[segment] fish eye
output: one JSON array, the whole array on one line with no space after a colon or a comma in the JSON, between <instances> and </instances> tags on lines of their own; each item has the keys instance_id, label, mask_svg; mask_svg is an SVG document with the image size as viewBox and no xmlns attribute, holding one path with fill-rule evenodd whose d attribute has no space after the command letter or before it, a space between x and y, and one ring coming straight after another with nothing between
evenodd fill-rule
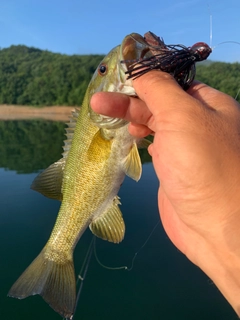
<instances>
[{"instance_id":1,"label":"fish eye","mask_svg":"<svg viewBox=\"0 0 240 320\"><path fill-rule=\"evenodd\" d=\"M105 75L107 72L107 66L105 64L101 64L98 69L98 74L101 75Z\"/></svg>"}]
</instances>

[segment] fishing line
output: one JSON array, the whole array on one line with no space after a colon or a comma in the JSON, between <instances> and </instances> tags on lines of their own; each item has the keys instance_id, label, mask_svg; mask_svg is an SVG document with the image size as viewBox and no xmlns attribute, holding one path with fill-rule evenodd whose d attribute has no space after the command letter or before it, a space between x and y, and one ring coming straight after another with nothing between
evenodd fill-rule
<instances>
[{"instance_id":1,"label":"fishing line","mask_svg":"<svg viewBox=\"0 0 240 320\"><path fill-rule=\"evenodd\" d=\"M212 15L210 10L210 6L208 3L207 7L208 6L209 15L210 21L209 20L210 28L210 44L209 44L211 49L213 50L211 51L216 50L214 49L220 45L228 43L235 44L236 44L240 45L240 42L234 41L224 41L219 43L213 47L212 45L213 33L213 22ZM238 89L237 93L234 99L237 100L238 97L240 92L240 89Z\"/></svg>"},{"instance_id":2,"label":"fishing line","mask_svg":"<svg viewBox=\"0 0 240 320\"><path fill-rule=\"evenodd\" d=\"M99 264L101 266L106 269L111 270L119 270L123 269L129 271L131 271L133 269L135 260L138 254L146 245L153 234L160 223L160 220L159 220L152 230L150 234L145 241L138 251L135 253L132 259L131 267L129 268L126 266L114 267L110 267L103 264L99 259L96 252L96 241L94 237L94 253L96 260Z\"/></svg>"},{"instance_id":3,"label":"fishing line","mask_svg":"<svg viewBox=\"0 0 240 320\"><path fill-rule=\"evenodd\" d=\"M207 5L209 13L209 20L210 34L210 41L209 45L211 49L213 49L212 46L212 42L213 28L212 19L212 15L210 9L210 7L209 2Z\"/></svg>"},{"instance_id":4,"label":"fishing line","mask_svg":"<svg viewBox=\"0 0 240 320\"><path fill-rule=\"evenodd\" d=\"M236 101L240 92L240 89L238 89L238 91L235 97L235 99Z\"/></svg>"},{"instance_id":5,"label":"fishing line","mask_svg":"<svg viewBox=\"0 0 240 320\"><path fill-rule=\"evenodd\" d=\"M212 16L209 3L207 4L209 13L209 18L210 34L210 41L209 45L212 50L214 50L217 46L227 43L231 43L240 45L240 42L234 41L226 41L216 44L218 45L212 46L213 40L212 42L213 36L213 16Z\"/></svg>"},{"instance_id":6,"label":"fishing line","mask_svg":"<svg viewBox=\"0 0 240 320\"><path fill-rule=\"evenodd\" d=\"M233 44L237 44L240 45L240 42L234 41L223 41L225 42L221 42L216 45L216 46L212 47L212 51L213 50L218 46L224 44L229 43Z\"/></svg>"},{"instance_id":7,"label":"fishing line","mask_svg":"<svg viewBox=\"0 0 240 320\"><path fill-rule=\"evenodd\" d=\"M89 266L93 251L95 256L96 260L100 266L106 269L111 270L119 270L123 269L129 271L131 271L133 268L135 260L138 254L146 245L151 237L158 226L160 222L160 220L159 220L152 230L151 232L143 244L140 248L134 255L132 259L131 267L129 268L126 266L114 267L110 267L103 264L99 259L97 255L96 248L96 238L97 237L93 236L84 259L80 272L78 274L77 279L76 286L78 286L78 283L81 281L77 294L75 307L73 315L70 319L73 320L75 316L76 311L79 301L83 286L83 282L86 276Z\"/></svg>"},{"instance_id":8,"label":"fishing line","mask_svg":"<svg viewBox=\"0 0 240 320\"><path fill-rule=\"evenodd\" d=\"M93 236L91 241L86 255L80 271L78 274L77 278L76 287L78 284L80 280L81 282L81 283L78 290L76 298L76 302L74 311L73 315L71 319L72 320L74 319L75 314L82 290L83 286L83 282L86 276L91 258L93 250L93 247L95 236Z\"/></svg>"},{"instance_id":9,"label":"fishing line","mask_svg":"<svg viewBox=\"0 0 240 320\"><path fill-rule=\"evenodd\" d=\"M123 269L127 270L128 268L127 266L113 267L109 267L100 262L100 261L97 255L96 248L96 237L94 237L94 253L96 260L100 266L106 269L111 270L118 270Z\"/></svg>"},{"instance_id":10,"label":"fishing line","mask_svg":"<svg viewBox=\"0 0 240 320\"><path fill-rule=\"evenodd\" d=\"M212 30L213 32L212 27L212 15L210 15L210 48L212 48Z\"/></svg>"},{"instance_id":11,"label":"fishing line","mask_svg":"<svg viewBox=\"0 0 240 320\"><path fill-rule=\"evenodd\" d=\"M94 238L94 236L93 236L89 246L84 260L80 271L78 274L77 279L76 285L78 285L79 281L83 281L84 279L85 273L86 275L86 270L85 265L88 263L89 264L88 260L90 255L90 258L92 253L92 249ZM83 274L83 276L80 275Z\"/></svg>"},{"instance_id":12,"label":"fishing line","mask_svg":"<svg viewBox=\"0 0 240 320\"><path fill-rule=\"evenodd\" d=\"M78 273L76 285L77 286L80 281L81 281L77 294L75 307L73 315L69 320L73 320L75 316L76 311L79 301L83 286L83 282L86 276L89 266L93 251L97 262L102 267L109 270L119 270L123 269L129 271L133 270L135 260L138 254L146 245L153 234L160 223L160 219L156 224L147 238L143 244L140 248L134 255L132 259L131 267L129 268L126 266L114 267L110 267L103 264L99 259L97 255L96 248L96 238L97 237L93 236L84 259L80 272Z\"/></svg>"},{"instance_id":13,"label":"fishing line","mask_svg":"<svg viewBox=\"0 0 240 320\"><path fill-rule=\"evenodd\" d=\"M133 258L132 261L131 267L126 270L131 271L133 269L134 263L135 260L138 254L145 246L153 234L156 229L160 223L160 219L154 227L150 234L143 244L137 252L135 253Z\"/></svg>"}]
</instances>

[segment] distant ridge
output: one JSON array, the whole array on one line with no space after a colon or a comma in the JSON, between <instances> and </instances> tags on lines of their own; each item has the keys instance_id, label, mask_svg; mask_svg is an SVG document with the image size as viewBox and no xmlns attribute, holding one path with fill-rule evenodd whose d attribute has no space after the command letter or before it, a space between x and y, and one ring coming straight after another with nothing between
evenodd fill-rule
<instances>
[{"instance_id":1,"label":"distant ridge","mask_svg":"<svg viewBox=\"0 0 240 320\"><path fill-rule=\"evenodd\" d=\"M197 64L196 73L196 79L209 85L221 91L226 93L235 98L240 88L240 63L237 62L233 63L217 62L208 60L203 63ZM240 103L240 98L238 95L237 99Z\"/></svg>"},{"instance_id":2,"label":"distant ridge","mask_svg":"<svg viewBox=\"0 0 240 320\"><path fill-rule=\"evenodd\" d=\"M80 106L88 84L97 66L104 56L102 55L71 55L61 54L22 45L14 46L7 48L0 49L0 104L43 106L51 106L55 105L62 106ZM209 60L197 64L197 79L235 97L240 87L240 63L234 63L216 62Z\"/></svg>"},{"instance_id":3,"label":"distant ridge","mask_svg":"<svg viewBox=\"0 0 240 320\"><path fill-rule=\"evenodd\" d=\"M209 59L203 61L201 61L197 63L197 67L199 65L208 66L215 62L216 61L213 61Z\"/></svg>"}]
</instances>

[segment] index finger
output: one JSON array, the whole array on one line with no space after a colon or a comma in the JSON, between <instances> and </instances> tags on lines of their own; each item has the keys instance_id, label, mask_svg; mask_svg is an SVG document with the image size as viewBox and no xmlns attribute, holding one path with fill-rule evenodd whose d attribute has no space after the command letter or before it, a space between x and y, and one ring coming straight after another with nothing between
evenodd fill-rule
<instances>
[{"instance_id":1,"label":"index finger","mask_svg":"<svg viewBox=\"0 0 240 320\"><path fill-rule=\"evenodd\" d=\"M211 87L203 83L195 81L186 93L169 73L153 70L138 78L133 81L133 85L140 99L145 102L153 115L155 117L161 114L166 114L166 112L177 111L187 114L191 114L192 111L201 113L203 109L225 112L234 111L239 108L239 103L230 96ZM181 105L180 111L179 109L179 105Z\"/></svg>"},{"instance_id":2,"label":"index finger","mask_svg":"<svg viewBox=\"0 0 240 320\"><path fill-rule=\"evenodd\" d=\"M154 117L158 116L166 111L174 111L171 109L178 109L179 104L181 103L181 108L190 109L192 110L194 104L198 105L200 103L188 94L181 88L173 77L169 74L164 72L158 71L153 70L134 80L133 85L140 99L145 102Z\"/></svg>"}]
</instances>

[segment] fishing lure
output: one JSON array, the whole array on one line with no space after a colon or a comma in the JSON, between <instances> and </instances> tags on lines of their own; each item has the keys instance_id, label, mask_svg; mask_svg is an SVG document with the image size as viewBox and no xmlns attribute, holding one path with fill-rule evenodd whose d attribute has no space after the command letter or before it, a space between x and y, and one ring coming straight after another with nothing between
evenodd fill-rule
<instances>
[{"instance_id":1,"label":"fishing lure","mask_svg":"<svg viewBox=\"0 0 240 320\"><path fill-rule=\"evenodd\" d=\"M132 60L128 67L128 71L125 72L128 76L128 79L135 79L151 70L161 70L165 72L170 73L176 80L183 89L186 90L190 87L194 79L196 72L195 62L206 60L212 51L212 50L207 44L203 42L199 42L195 44L191 47L187 47L183 45L166 45L163 40L151 32L147 32L144 36L145 41L148 43L150 51L153 53L153 56L136 60ZM129 62L131 61L120 61L123 63Z\"/></svg>"}]
</instances>

